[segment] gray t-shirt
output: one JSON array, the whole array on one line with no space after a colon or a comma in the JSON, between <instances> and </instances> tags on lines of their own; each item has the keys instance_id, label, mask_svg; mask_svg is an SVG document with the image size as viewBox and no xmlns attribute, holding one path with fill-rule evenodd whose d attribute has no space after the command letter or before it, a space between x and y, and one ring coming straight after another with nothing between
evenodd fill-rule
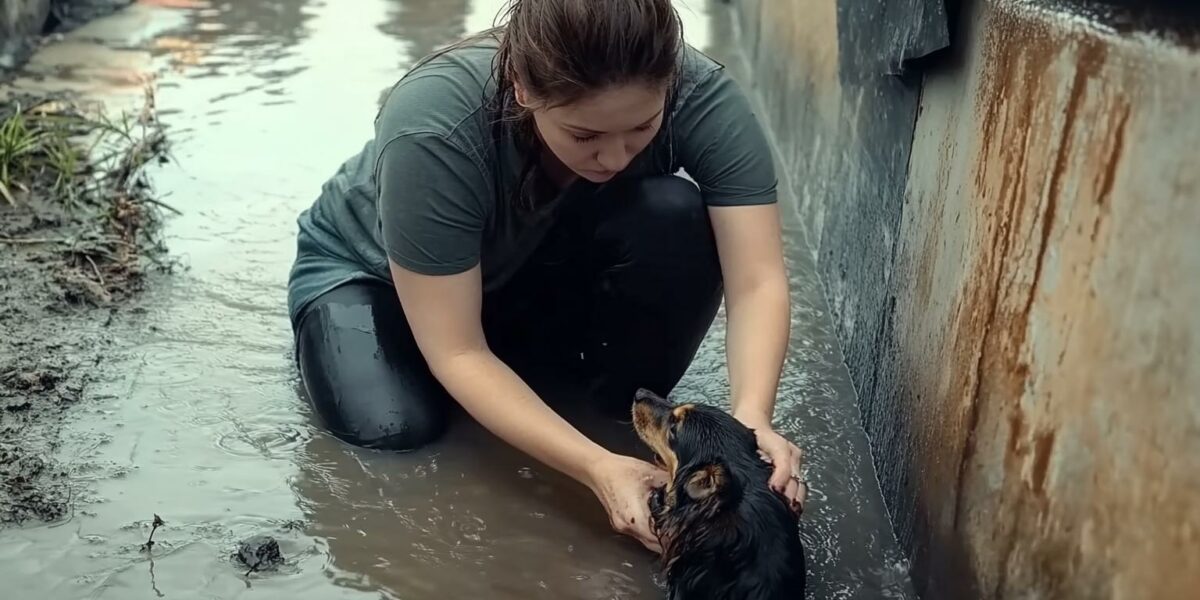
<instances>
[{"instance_id":1,"label":"gray t-shirt","mask_svg":"<svg viewBox=\"0 0 1200 600\"><path fill-rule=\"evenodd\" d=\"M493 123L483 104L494 88L491 70L495 44L486 43L451 51L412 70L401 79L386 98L376 119L375 135L327 181L315 203L299 217L298 255L289 280L288 305L293 324L309 301L344 282L368 278L391 284L388 257L407 269L426 274L454 274L480 264L485 292L501 287L533 251L553 222L554 206L596 193L603 187L580 179L543 208L531 213L520 210L509 200L524 164L510 135L502 133L498 142L493 141ZM696 182L707 205L745 205L775 202L776 178L768 143L745 97L719 64L688 45L683 55L673 111L653 141L618 177L623 178L684 172Z\"/></svg>"}]
</instances>

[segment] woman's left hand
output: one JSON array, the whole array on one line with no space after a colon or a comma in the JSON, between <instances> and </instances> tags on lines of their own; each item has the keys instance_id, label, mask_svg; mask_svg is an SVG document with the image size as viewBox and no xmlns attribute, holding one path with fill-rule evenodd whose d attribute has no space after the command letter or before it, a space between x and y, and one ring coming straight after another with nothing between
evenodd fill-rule
<instances>
[{"instance_id":1,"label":"woman's left hand","mask_svg":"<svg viewBox=\"0 0 1200 600\"><path fill-rule=\"evenodd\" d=\"M803 452L800 448L773 430L769 421L762 419L750 419L738 417L743 423L754 431L759 449L764 459L775 467L769 483L772 490L783 495L795 513L802 513L807 494L807 485L802 481L800 475Z\"/></svg>"}]
</instances>

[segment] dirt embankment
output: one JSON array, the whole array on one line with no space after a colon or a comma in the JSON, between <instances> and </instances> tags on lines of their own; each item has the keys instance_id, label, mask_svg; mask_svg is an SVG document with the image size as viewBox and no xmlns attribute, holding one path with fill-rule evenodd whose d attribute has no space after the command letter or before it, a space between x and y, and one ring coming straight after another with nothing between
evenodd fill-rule
<instances>
[{"instance_id":1,"label":"dirt embankment","mask_svg":"<svg viewBox=\"0 0 1200 600\"><path fill-rule=\"evenodd\" d=\"M140 291L145 275L154 268L170 268L155 232L162 210L143 174L143 167L155 160L165 160L165 141L155 115L152 95L148 93L146 104L138 114L113 115L63 99L9 98L0 103L0 527L32 520L52 521L68 515L73 497L69 471L55 456L65 412L85 398L90 375L105 357L105 327L126 302Z\"/></svg>"}]
</instances>

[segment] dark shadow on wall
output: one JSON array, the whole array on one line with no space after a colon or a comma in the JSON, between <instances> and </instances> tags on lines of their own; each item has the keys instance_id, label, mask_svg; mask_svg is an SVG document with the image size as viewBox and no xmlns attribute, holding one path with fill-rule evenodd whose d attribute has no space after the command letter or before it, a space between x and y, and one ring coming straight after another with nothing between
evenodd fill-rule
<instances>
[{"instance_id":1,"label":"dark shadow on wall","mask_svg":"<svg viewBox=\"0 0 1200 600\"><path fill-rule=\"evenodd\" d=\"M1042 5L1052 9L1067 9L1095 24L1109 28L1118 33L1124 34L1132 32L1153 32L1169 40L1190 48L1200 48L1200 3L1195 0L1043 0Z\"/></svg>"},{"instance_id":2,"label":"dark shadow on wall","mask_svg":"<svg viewBox=\"0 0 1200 600\"><path fill-rule=\"evenodd\" d=\"M947 8L940 0L906 0L901 2L841 0L837 1L838 76L841 118L827 147L838 150L842 159L831 161L832 172L809 174L813 177L829 177L831 187L822 202L824 218L819 225L818 261L840 340L858 394L863 424L869 435L873 459L879 468L883 495L893 516L908 522L892 523L900 545L914 553L914 534L917 490L903 470L888 467L905 463L900 457L911 442L900 438L912 432L891 422L901 413L895 405L896 396L879 392L892 386L893 372L881 370L881 355L894 353L892 322L896 302L892 277L912 141L919 105L922 68L940 59L951 40Z\"/></svg>"}]
</instances>

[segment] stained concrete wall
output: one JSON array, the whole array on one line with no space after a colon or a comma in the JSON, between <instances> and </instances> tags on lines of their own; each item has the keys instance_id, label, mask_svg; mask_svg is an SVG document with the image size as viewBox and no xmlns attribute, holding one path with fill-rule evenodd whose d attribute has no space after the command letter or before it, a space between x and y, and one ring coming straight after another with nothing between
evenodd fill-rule
<instances>
[{"instance_id":1,"label":"stained concrete wall","mask_svg":"<svg viewBox=\"0 0 1200 600\"><path fill-rule=\"evenodd\" d=\"M758 85L754 91L775 134L785 181L795 193L837 321L897 537L912 556L915 582L926 598L1194 598L1200 585L1200 151L1200 39L1165 1L1138 14L1069 2L978 0L952 4L956 14L942 20L950 47L939 51L937 8L916 1L907 17L862 0L738 0L740 25ZM898 38L926 43L888 45Z\"/></svg>"}]
</instances>

